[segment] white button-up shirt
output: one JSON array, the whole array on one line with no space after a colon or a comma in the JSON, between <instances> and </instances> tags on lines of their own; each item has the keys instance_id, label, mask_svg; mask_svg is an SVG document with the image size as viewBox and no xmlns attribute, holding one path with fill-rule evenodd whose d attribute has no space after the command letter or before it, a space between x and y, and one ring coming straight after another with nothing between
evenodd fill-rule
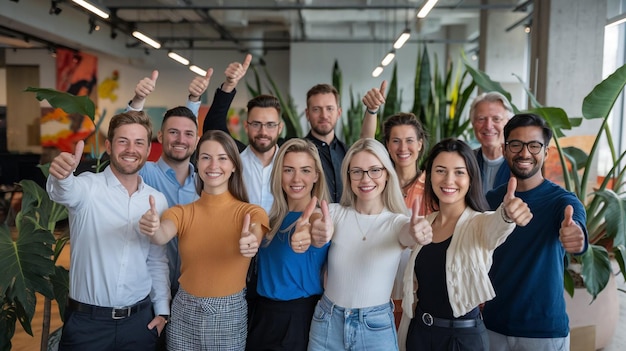
<instances>
[{"instance_id":1,"label":"white button-up shirt","mask_svg":"<svg viewBox=\"0 0 626 351\"><path fill-rule=\"evenodd\" d=\"M244 166L243 174L243 178L249 198L249 202L260 206L269 214L274 199L271 190L271 174L275 159L278 152L278 145L276 145L276 149L270 164L264 167L260 160L254 153L249 145L241 154L242 162Z\"/></svg>"}]
</instances>

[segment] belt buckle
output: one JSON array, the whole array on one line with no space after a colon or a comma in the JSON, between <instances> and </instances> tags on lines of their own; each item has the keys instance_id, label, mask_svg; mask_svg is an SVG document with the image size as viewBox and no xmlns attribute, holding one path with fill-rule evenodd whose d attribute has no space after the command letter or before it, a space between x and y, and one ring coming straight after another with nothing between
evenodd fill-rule
<instances>
[{"instance_id":1,"label":"belt buckle","mask_svg":"<svg viewBox=\"0 0 626 351\"><path fill-rule=\"evenodd\" d=\"M112 319L116 320L121 319L123 319L130 316L131 314L131 307L127 307L125 308L120 309L114 308L112 310ZM126 312L125 314L122 312Z\"/></svg>"},{"instance_id":2,"label":"belt buckle","mask_svg":"<svg viewBox=\"0 0 626 351\"><path fill-rule=\"evenodd\" d=\"M424 324L428 326L432 326L434 322L434 318L428 313L423 313L422 316L422 320Z\"/></svg>"}]
</instances>

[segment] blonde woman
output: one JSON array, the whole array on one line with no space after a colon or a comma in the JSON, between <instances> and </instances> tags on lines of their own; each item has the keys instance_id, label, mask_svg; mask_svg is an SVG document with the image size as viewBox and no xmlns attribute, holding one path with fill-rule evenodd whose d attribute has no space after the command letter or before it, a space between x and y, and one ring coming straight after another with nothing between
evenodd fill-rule
<instances>
[{"instance_id":1,"label":"blonde woman","mask_svg":"<svg viewBox=\"0 0 626 351\"><path fill-rule=\"evenodd\" d=\"M270 216L271 230L263 240L257 256L258 283L257 290L259 297L256 303L254 313L250 318L250 328L247 341L246 350L268 350L303 351L307 349L310 325L315 306L323 291L323 267L326 261L329 244L318 247L309 247L309 241L296 238L296 231L301 228L308 233L308 218L315 205L316 198L325 204L329 199L327 186L317 148L312 142L304 139L291 139L282 145L274 162L271 189L274 199Z\"/></svg>"},{"instance_id":2,"label":"blonde woman","mask_svg":"<svg viewBox=\"0 0 626 351\"><path fill-rule=\"evenodd\" d=\"M328 211L323 210L323 217L314 221L311 229L313 246L325 245L332 238L328 259L328 275L325 292L315 309L310 332L309 350L397 350L398 346L393 314L393 305L390 300L395 275L403 248L428 244L432 236L430 225L415 212L410 217L400 189L398 178L384 146L373 138L359 139L348 151L342 165L342 177L344 188L340 204L330 204Z\"/></svg>"}]
</instances>

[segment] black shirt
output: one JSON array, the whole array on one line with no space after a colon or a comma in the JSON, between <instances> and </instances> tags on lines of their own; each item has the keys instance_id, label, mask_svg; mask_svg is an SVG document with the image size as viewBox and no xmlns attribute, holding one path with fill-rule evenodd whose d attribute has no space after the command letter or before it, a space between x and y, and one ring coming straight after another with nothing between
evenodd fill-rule
<instances>
[{"instance_id":1,"label":"black shirt","mask_svg":"<svg viewBox=\"0 0 626 351\"><path fill-rule=\"evenodd\" d=\"M346 145L335 136L330 144L329 144L316 138L309 132L305 138L313 142L316 146L318 150L324 172L325 178L328 185L331 201L335 203L339 202L341 198L343 187L341 173L341 166L347 151Z\"/></svg>"}]
</instances>

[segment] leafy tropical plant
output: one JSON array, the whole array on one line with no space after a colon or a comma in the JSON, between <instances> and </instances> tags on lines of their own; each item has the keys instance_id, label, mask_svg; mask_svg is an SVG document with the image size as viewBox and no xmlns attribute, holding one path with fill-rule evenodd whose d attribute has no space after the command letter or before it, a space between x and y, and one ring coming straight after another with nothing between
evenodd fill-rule
<instances>
[{"instance_id":1,"label":"leafy tropical plant","mask_svg":"<svg viewBox=\"0 0 626 351\"><path fill-rule=\"evenodd\" d=\"M442 139L450 137L460 137L467 133L470 123L468 118L463 118L465 107L476 86L475 80L469 79L468 72L461 64L455 71L452 61L447 65L443 74L440 70L436 54L434 58L434 68L432 69L427 47L425 45L418 53L415 81L414 100L412 111L420 120L428 134L429 144L433 145Z\"/></svg>"},{"instance_id":2,"label":"leafy tropical plant","mask_svg":"<svg viewBox=\"0 0 626 351\"><path fill-rule=\"evenodd\" d=\"M364 106L361 100L361 96L357 94L356 97L353 92L352 85L350 85L350 105L346 113L346 117L343 121L343 127L342 129L344 138L344 142L348 145L352 144L359 139L362 125L362 119L364 115Z\"/></svg>"},{"instance_id":3,"label":"leafy tropical plant","mask_svg":"<svg viewBox=\"0 0 626 351\"><path fill-rule=\"evenodd\" d=\"M545 107L538 103L534 96L529 92L532 107L528 112L540 115L547 121L553 131L555 144L563 172L565 188L574 193L585 206L587 218L587 228L590 246L584 255L569 255L569 262L581 263L581 276L585 287L594 299L607 286L612 270L606 245L615 258L625 279L626 273L624 258L626 254L626 193L624 187L624 180L626 169L624 160L626 151L618 154L608 125L610 112L626 84L626 64L598 84L585 98L582 105L583 117L568 117L563 109L555 107ZM580 126L583 119L601 119L602 121L589 154L576 147L561 147L558 137L564 136L563 130L568 130ZM589 189L589 176L594 173L593 167L595 158L603 142L608 147L612 162L612 166L604 180L594 189ZM488 75L472 68L469 62L465 61L466 67L479 87L487 91L498 91L510 98L510 94L503 89L501 85L491 80ZM565 289L570 295L574 294L574 279L572 270L566 269L564 285Z\"/></svg>"},{"instance_id":4,"label":"leafy tropical plant","mask_svg":"<svg viewBox=\"0 0 626 351\"><path fill-rule=\"evenodd\" d=\"M35 292L44 295L48 316L50 311L50 300L57 299L60 315L63 317L69 284L69 272L63 267L55 265L68 237L54 238L57 222L67 218L67 208L51 201L45 190L32 180L23 180L19 183L23 191L22 208L15 218L18 236L16 242L12 239L9 228L3 224L0 228L0 265L3 269L0 279L0 291L3 306L0 312L1 337L0 350L10 350L12 337L15 331L15 324L18 319L23 328L28 334L33 335L31 323L35 312L36 299ZM49 320L44 319L42 344L47 344L47 336L49 329ZM42 167L42 170L47 177L47 168Z\"/></svg>"}]
</instances>

